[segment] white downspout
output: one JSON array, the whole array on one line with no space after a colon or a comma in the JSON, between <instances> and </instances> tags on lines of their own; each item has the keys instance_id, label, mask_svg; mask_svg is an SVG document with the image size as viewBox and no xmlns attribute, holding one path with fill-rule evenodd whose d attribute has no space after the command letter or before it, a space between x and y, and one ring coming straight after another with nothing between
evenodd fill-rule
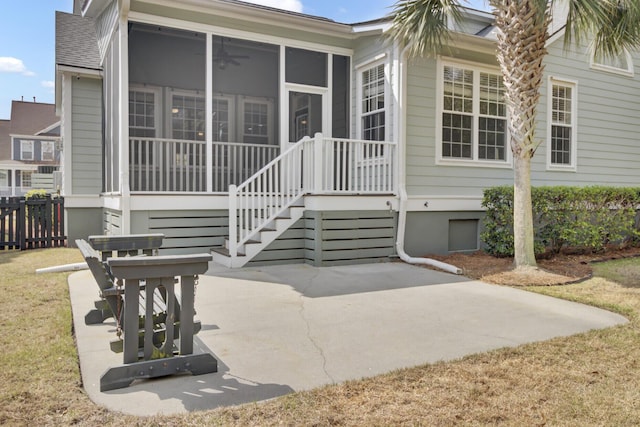
<instances>
[{"instance_id":1,"label":"white downspout","mask_svg":"<svg viewBox=\"0 0 640 427\"><path fill-rule=\"evenodd\" d=\"M462 274L462 270L456 266L429 258L416 257L412 257L407 254L404 249L404 242L406 226L407 200L408 198L406 190L406 155L405 151L406 137L406 129L404 121L404 117L406 110L406 76L407 72L406 61L406 57L407 45L400 53L399 57L394 57L394 61L397 65L393 68L395 72L394 79L400 83L395 85L398 95L398 106L394 121L399 134L398 143L398 195L399 199L397 241L396 242L396 250L399 256L402 261L410 264L429 265L450 273L457 274ZM394 52L398 52L398 44L394 43Z\"/></svg>"}]
</instances>

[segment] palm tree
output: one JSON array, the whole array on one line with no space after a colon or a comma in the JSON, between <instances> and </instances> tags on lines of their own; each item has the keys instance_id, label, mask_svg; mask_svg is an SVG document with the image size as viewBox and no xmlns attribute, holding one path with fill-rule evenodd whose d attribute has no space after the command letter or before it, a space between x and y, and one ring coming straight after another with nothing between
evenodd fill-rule
<instances>
[{"instance_id":1,"label":"palm tree","mask_svg":"<svg viewBox=\"0 0 640 427\"><path fill-rule=\"evenodd\" d=\"M591 40L589 47L596 56L613 58L627 50L640 46L640 0L489 0L498 28L497 55L504 81L509 123L510 144L514 160L514 262L517 269L536 268L532 213L530 171L531 159L540 143L534 136L536 113L539 100L544 68L543 60L547 52L546 48L553 8L564 2L568 9L565 32L565 49L574 41L579 44L583 38ZM452 40L448 26L449 21L460 21L463 0L400 0L394 5L391 37L407 46L409 56L425 56L437 54Z\"/></svg>"}]
</instances>

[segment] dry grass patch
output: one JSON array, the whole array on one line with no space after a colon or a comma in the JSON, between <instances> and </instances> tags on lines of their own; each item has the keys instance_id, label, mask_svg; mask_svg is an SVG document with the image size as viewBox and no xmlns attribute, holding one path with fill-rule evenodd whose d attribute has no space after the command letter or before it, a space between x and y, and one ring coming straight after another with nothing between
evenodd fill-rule
<instances>
[{"instance_id":1,"label":"dry grass patch","mask_svg":"<svg viewBox=\"0 0 640 427\"><path fill-rule=\"evenodd\" d=\"M108 412L95 406L82 391L72 331L66 273L34 275L35 268L80 261L78 250L51 250L0 254L0 311L0 335L3 345L0 359L0 425L124 425L128 426L273 425L427 425L431 426L472 425L634 426L640 423L640 288L634 287L640 274L640 260L627 260L625 265L599 264L594 267L596 275L616 276L619 283L599 277L571 285L535 287L533 291L593 304L623 313L632 320L629 324L605 330L471 356L454 362L433 364L399 371L370 379L329 386L260 403L177 416L142 418Z\"/></svg>"}]
</instances>

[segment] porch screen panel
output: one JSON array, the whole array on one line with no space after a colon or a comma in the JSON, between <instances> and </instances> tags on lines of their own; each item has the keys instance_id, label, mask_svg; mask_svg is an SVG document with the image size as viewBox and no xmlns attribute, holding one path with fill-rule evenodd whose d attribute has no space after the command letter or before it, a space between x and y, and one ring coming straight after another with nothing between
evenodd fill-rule
<instances>
[{"instance_id":1,"label":"porch screen panel","mask_svg":"<svg viewBox=\"0 0 640 427\"><path fill-rule=\"evenodd\" d=\"M286 50L286 68L285 73L287 82L323 87L327 87L327 65L328 55L325 53L289 47Z\"/></svg>"},{"instance_id":2,"label":"porch screen panel","mask_svg":"<svg viewBox=\"0 0 640 427\"><path fill-rule=\"evenodd\" d=\"M213 147L213 154L211 175L213 192L226 192L231 184L240 184L278 155L279 122L277 116L279 105L279 46L256 41L238 39L213 35L212 44L212 74L213 88L212 111Z\"/></svg>"},{"instance_id":3,"label":"porch screen panel","mask_svg":"<svg viewBox=\"0 0 640 427\"><path fill-rule=\"evenodd\" d=\"M206 191L206 112L205 90L206 82L206 36L202 33L136 23L132 23L129 36L129 67L130 89L129 98L130 164L132 191L189 192Z\"/></svg>"},{"instance_id":4,"label":"porch screen panel","mask_svg":"<svg viewBox=\"0 0 640 427\"><path fill-rule=\"evenodd\" d=\"M333 76L332 99L332 136L335 138L349 138L349 127L350 105L349 101L350 87L349 82L350 58L345 56L337 55L333 55Z\"/></svg>"}]
</instances>

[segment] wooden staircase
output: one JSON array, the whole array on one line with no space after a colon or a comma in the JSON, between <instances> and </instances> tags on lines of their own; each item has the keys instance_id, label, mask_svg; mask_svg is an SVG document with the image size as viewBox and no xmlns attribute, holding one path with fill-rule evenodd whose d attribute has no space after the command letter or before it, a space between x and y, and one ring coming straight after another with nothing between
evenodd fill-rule
<instances>
[{"instance_id":1,"label":"wooden staircase","mask_svg":"<svg viewBox=\"0 0 640 427\"><path fill-rule=\"evenodd\" d=\"M279 237L294 224L303 217L305 209L303 205L294 205L284 210L275 218L261 228L253 238L238 246L236 256L231 256L229 249L229 238L225 239L225 246L212 248L212 257L215 262L229 268L238 268L244 266Z\"/></svg>"},{"instance_id":2,"label":"wooden staircase","mask_svg":"<svg viewBox=\"0 0 640 427\"><path fill-rule=\"evenodd\" d=\"M394 194L396 179L395 172L396 146L393 142L354 140L327 138L317 133L314 138L305 137L285 151L240 185L229 185L229 235L222 247L212 248L213 261L231 268L238 268L245 265L305 215L304 198L308 194L321 195L343 195Z\"/></svg>"}]
</instances>

